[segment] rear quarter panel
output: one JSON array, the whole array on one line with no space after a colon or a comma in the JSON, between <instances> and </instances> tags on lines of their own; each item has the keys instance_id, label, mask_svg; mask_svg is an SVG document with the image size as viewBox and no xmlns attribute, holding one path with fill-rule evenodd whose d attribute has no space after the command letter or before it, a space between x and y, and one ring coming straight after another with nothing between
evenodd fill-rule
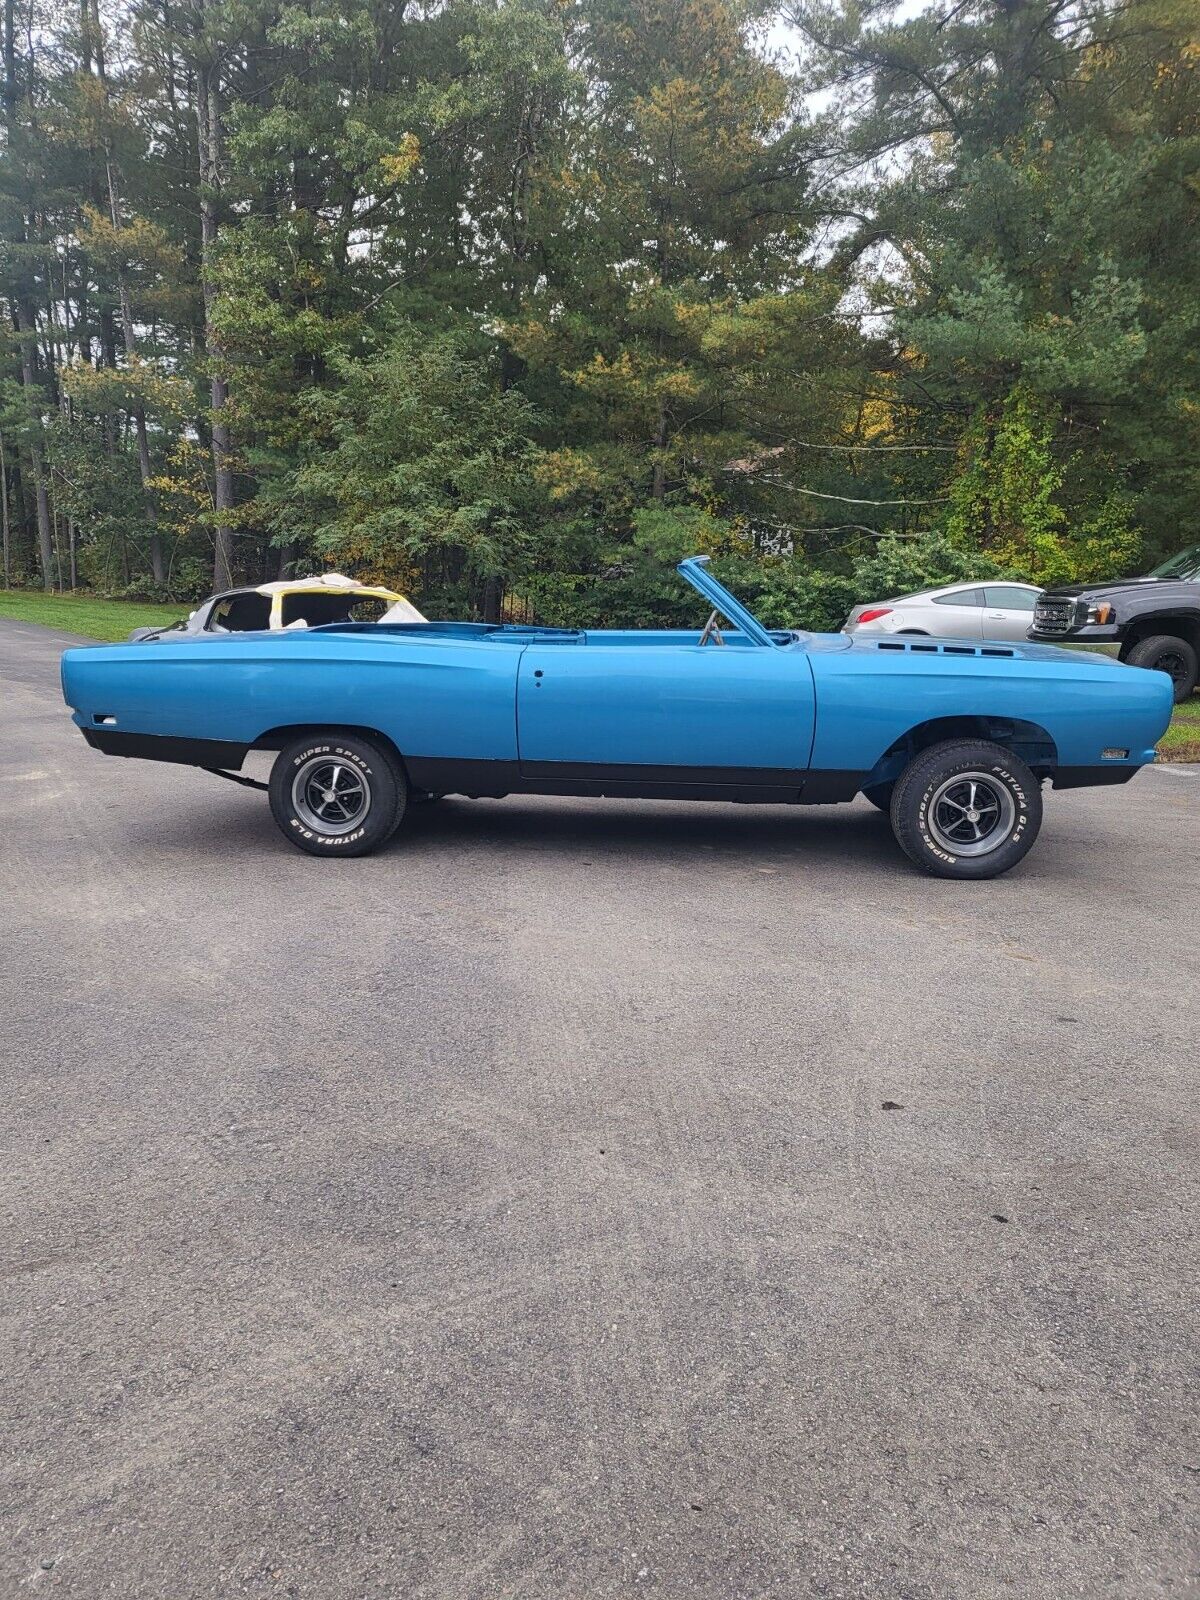
<instances>
[{"instance_id":1,"label":"rear quarter panel","mask_svg":"<svg viewBox=\"0 0 1200 1600\"><path fill-rule=\"evenodd\" d=\"M388 735L404 755L516 759L515 690L519 649L511 645L461 640L281 633L236 635L202 640L78 649L63 654L63 693L81 726L100 715L116 718L114 726L123 732L252 744L273 728L294 725L335 725L373 728Z\"/></svg>"}]
</instances>

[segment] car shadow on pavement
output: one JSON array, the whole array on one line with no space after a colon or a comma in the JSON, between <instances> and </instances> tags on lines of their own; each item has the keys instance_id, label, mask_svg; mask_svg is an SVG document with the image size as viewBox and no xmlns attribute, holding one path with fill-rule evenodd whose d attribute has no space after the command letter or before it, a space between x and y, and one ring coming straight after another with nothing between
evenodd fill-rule
<instances>
[{"instance_id":1,"label":"car shadow on pavement","mask_svg":"<svg viewBox=\"0 0 1200 1600\"><path fill-rule=\"evenodd\" d=\"M835 807L785 807L705 803L512 797L501 801L448 799L431 806L413 807L384 852L428 852L459 846L482 847L514 854L530 851L605 849L631 855L668 859L711 851L761 860L764 867L782 851L817 861L848 860L911 871L893 838L887 819L867 803Z\"/></svg>"},{"instance_id":2,"label":"car shadow on pavement","mask_svg":"<svg viewBox=\"0 0 1200 1600\"><path fill-rule=\"evenodd\" d=\"M479 861L489 853L515 862L522 856L560 854L566 869L574 856L603 851L628 859L668 863L735 856L750 869L777 870L783 864L818 869L824 866L934 884L904 856L893 836L888 818L860 797L851 803L828 806L737 805L732 803L516 796L495 800L451 797L430 805L411 805L397 834L370 857L360 858L365 865L416 856L428 861L444 854L449 864L457 854ZM232 865L289 859L303 867L301 854L282 837L262 796L235 793L222 784L227 803L209 804L203 784L187 794L181 782L169 805L134 812L121 802L123 847L137 855L164 849L211 857L225 871ZM1075 884L1090 873L1089 858L1103 838L1088 828L1053 829L1049 820L1032 858L1005 877L1015 884L1033 873L1043 885Z\"/></svg>"},{"instance_id":3,"label":"car shadow on pavement","mask_svg":"<svg viewBox=\"0 0 1200 1600\"><path fill-rule=\"evenodd\" d=\"M501 853L511 858L530 853L562 852L564 859L593 850L672 861L701 855L737 855L750 865L777 866L781 855L815 864L834 862L906 875L914 871L894 841L887 818L862 801L836 807L762 806L696 802L559 799L541 796L486 800L451 797L430 805L411 806L397 834L367 861L465 851ZM127 818L129 849L177 847L212 856L228 868L233 857L249 859L263 854L301 859L279 832L266 805L230 795L233 804L219 808L179 805L146 821L145 838L135 816Z\"/></svg>"},{"instance_id":4,"label":"car shadow on pavement","mask_svg":"<svg viewBox=\"0 0 1200 1600\"><path fill-rule=\"evenodd\" d=\"M451 797L432 805L411 807L397 835L378 854L431 857L443 852L488 853L514 859L532 854L560 853L566 867L575 855L583 862L590 851L610 852L627 860L674 862L737 858L744 866L765 872L782 867L820 870L829 867L853 874L922 883L931 892L939 886L957 895L976 886L928 876L905 856L894 837L888 817L860 797L851 803L826 806L767 806L709 802L640 801L513 796L500 801ZM1043 887L1085 881L1091 871L1089 833L1062 833L1048 821L1030 859L1000 878L981 882L1018 884L1033 874Z\"/></svg>"}]
</instances>

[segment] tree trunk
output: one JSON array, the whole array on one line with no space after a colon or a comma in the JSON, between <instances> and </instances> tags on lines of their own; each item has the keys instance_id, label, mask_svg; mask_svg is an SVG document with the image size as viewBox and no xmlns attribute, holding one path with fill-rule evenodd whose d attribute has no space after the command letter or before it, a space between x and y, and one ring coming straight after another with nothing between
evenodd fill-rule
<instances>
[{"instance_id":1,"label":"tree trunk","mask_svg":"<svg viewBox=\"0 0 1200 1600\"><path fill-rule=\"evenodd\" d=\"M503 593L503 584L501 578L493 575L486 578L484 584L482 602L483 621L487 623L499 623L501 619L501 609Z\"/></svg>"},{"instance_id":2,"label":"tree trunk","mask_svg":"<svg viewBox=\"0 0 1200 1600\"><path fill-rule=\"evenodd\" d=\"M60 524L57 508L52 504L51 509L51 521L53 540L55 569L57 590L61 595L65 590L65 580L63 566Z\"/></svg>"},{"instance_id":3,"label":"tree trunk","mask_svg":"<svg viewBox=\"0 0 1200 1600\"><path fill-rule=\"evenodd\" d=\"M652 491L654 501L661 505L665 497L665 464L661 453L666 447L669 436L669 419L665 401L660 400L659 407L658 423L655 436L655 445L658 452L654 461Z\"/></svg>"},{"instance_id":4,"label":"tree trunk","mask_svg":"<svg viewBox=\"0 0 1200 1600\"><path fill-rule=\"evenodd\" d=\"M50 510L40 435L42 410L38 403L36 373L36 326L32 296L22 268L14 308L20 353L21 383L32 426L28 450L30 471L35 486L38 546L44 588L48 591L53 589L53 551L50 524ZM3 25L4 76L2 101L9 148L13 145L19 95L16 76L14 0L4 0ZM18 245L25 242L24 220L14 223L13 237Z\"/></svg>"},{"instance_id":5,"label":"tree trunk","mask_svg":"<svg viewBox=\"0 0 1200 1600\"><path fill-rule=\"evenodd\" d=\"M116 338L114 318L110 307L102 303L99 314L99 330L100 366L114 371L116 365ZM115 455L117 450L117 436L116 415L110 407L102 412L102 425L106 452L110 457Z\"/></svg>"},{"instance_id":6,"label":"tree trunk","mask_svg":"<svg viewBox=\"0 0 1200 1600\"><path fill-rule=\"evenodd\" d=\"M37 402L37 386L34 360L36 340L36 328L32 311L27 301L20 300L17 307L21 365L22 385L30 412L33 430L27 447L32 477L34 481L39 558L44 589L49 592L54 588L54 555L49 500L40 436L41 426L40 407Z\"/></svg>"},{"instance_id":7,"label":"tree trunk","mask_svg":"<svg viewBox=\"0 0 1200 1600\"><path fill-rule=\"evenodd\" d=\"M12 553L16 570L20 576L26 577L33 572L35 565L35 548L36 542L33 530L33 518L28 501L27 487L18 452L11 461L9 471L11 492L10 499L10 518L16 518L10 522L12 545Z\"/></svg>"},{"instance_id":8,"label":"tree trunk","mask_svg":"<svg viewBox=\"0 0 1200 1600\"><path fill-rule=\"evenodd\" d=\"M165 576L162 542L158 529L155 497L151 484L152 472L144 403L139 399L133 408L144 516L149 534L149 547L153 582L157 589L165 586ZM122 260L117 269L124 346L128 364L132 369L137 363L137 345L127 267ZM110 139L106 130L105 139L105 164L111 222L115 233L119 235L122 225L122 214L119 188ZM98 75L103 88L107 108L108 88L102 51L97 50Z\"/></svg>"},{"instance_id":9,"label":"tree trunk","mask_svg":"<svg viewBox=\"0 0 1200 1600\"><path fill-rule=\"evenodd\" d=\"M4 0L3 43L4 70L3 102L5 123L11 133L15 120L15 114L18 97L15 62L15 0Z\"/></svg>"},{"instance_id":10,"label":"tree trunk","mask_svg":"<svg viewBox=\"0 0 1200 1600\"><path fill-rule=\"evenodd\" d=\"M3 585L6 590L11 586L11 550L8 471L3 438L0 434L0 530L2 536Z\"/></svg>"},{"instance_id":11,"label":"tree trunk","mask_svg":"<svg viewBox=\"0 0 1200 1600\"><path fill-rule=\"evenodd\" d=\"M151 483L152 473L145 408L139 399L132 409L136 437L140 480L142 488L143 512L149 533L149 544L153 582L158 589L165 585L165 571L161 536L158 531L156 503ZM122 267L117 270L126 357L131 367L137 363L137 349L128 279L126 270ZM119 227L115 189L110 187L114 214L114 228Z\"/></svg>"},{"instance_id":12,"label":"tree trunk","mask_svg":"<svg viewBox=\"0 0 1200 1600\"><path fill-rule=\"evenodd\" d=\"M211 375L212 452L214 476L215 537L214 542L214 587L218 592L233 585L233 535L228 516L234 505L230 434L227 417L228 386L219 335L214 328L215 285L213 257L218 234L217 199L221 181L222 135L219 80L216 65L208 61L197 70L197 117L203 295L206 351ZM202 0L202 15L212 1Z\"/></svg>"}]
</instances>

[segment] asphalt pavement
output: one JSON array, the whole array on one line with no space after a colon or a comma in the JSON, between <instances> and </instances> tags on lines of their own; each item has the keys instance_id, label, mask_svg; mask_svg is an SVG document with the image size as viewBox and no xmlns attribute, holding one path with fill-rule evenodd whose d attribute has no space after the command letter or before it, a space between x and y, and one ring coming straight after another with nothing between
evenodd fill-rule
<instances>
[{"instance_id":1,"label":"asphalt pavement","mask_svg":"<svg viewBox=\"0 0 1200 1600\"><path fill-rule=\"evenodd\" d=\"M1197 1593L1197 1133L1200 769L1153 769L1124 789L1048 793L1042 838L1022 867L995 883L943 883L918 874L868 804L815 809L514 798L426 807L380 855L350 862L303 857L276 832L264 797L187 768L108 758L86 748L58 695L59 635L0 621L0 1086L0 1594L105 1597L305 1596L321 1600L605 1600L609 1597L1174 1600Z\"/></svg>"}]
</instances>

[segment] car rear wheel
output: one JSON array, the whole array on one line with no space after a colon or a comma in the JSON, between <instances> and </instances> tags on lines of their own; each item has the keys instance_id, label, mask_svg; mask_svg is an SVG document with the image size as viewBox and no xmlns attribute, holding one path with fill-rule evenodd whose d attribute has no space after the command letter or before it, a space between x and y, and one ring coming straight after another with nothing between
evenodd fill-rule
<instances>
[{"instance_id":1,"label":"car rear wheel","mask_svg":"<svg viewBox=\"0 0 1200 1600\"><path fill-rule=\"evenodd\" d=\"M327 856L361 856L377 848L393 833L403 817L407 802L407 783L398 763L383 746L363 737L331 731L298 738L280 752L272 768L269 791L272 814L285 837L298 848L312 854Z\"/></svg>"},{"instance_id":2,"label":"car rear wheel","mask_svg":"<svg viewBox=\"0 0 1200 1600\"><path fill-rule=\"evenodd\" d=\"M910 859L932 875L958 879L986 879L1007 871L1023 859L1036 839L1042 819L1040 785L1025 763L1001 746L986 741L956 742L937 744L915 756L896 783L891 802L891 820L896 839Z\"/></svg>"},{"instance_id":3,"label":"car rear wheel","mask_svg":"<svg viewBox=\"0 0 1200 1600\"><path fill-rule=\"evenodd\" d=\"M1200 669L1200 659L1195 648L1188 640L1172 635L1158 635L1142 640L1130 649L1126 658L1129 665L1165 672L1171 677L1174 687L1175 703L1185 701L1195 690Z\"/></svg>"}]
</instances>

